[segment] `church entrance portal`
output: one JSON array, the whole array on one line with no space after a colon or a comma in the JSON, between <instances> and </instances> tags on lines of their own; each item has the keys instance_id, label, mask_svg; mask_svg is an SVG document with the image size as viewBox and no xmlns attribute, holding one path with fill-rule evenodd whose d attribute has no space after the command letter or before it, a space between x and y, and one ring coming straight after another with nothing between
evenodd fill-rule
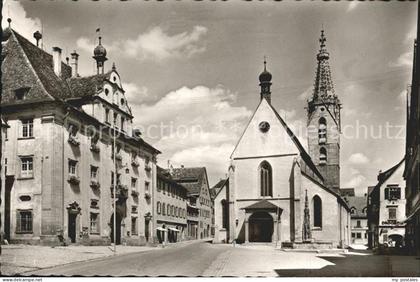
<instances>
[{"instance_id":1,"label":"church entrance portal","mask_svg":"<svg viewBox=\"0 0 420 282\"><path fill-rule=\"evenodd\" d=\"M272 217L269 213L265 212L254 212L249 218L249 242L271 242L273 233L273 226L274 226Z\"/></svg>"}]
</instances>

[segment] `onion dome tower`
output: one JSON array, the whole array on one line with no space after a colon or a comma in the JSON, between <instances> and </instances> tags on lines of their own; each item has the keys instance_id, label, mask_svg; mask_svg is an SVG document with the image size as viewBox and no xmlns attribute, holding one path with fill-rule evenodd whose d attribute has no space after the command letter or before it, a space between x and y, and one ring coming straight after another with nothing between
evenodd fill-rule
<instances>
[{"instance_id":1,"label":"onion dome tower","mask_svg":"<svg viewBox=\"0 0 420 282\"><path fill-rule=\"evenodd\" d=\"M264 70L259 76L260 85L261 89L260 96L261 94L261 99L265 98L270 105L271 103L271 92L270 88L272 84L271 81L272 77L271 73L267 71L266 66L266 59L264 56Z\"/></svg>"},{"instance_id":2,"label":"onion dome tower","mask_svg":"<svg viewBox=\"0 0 420 282\"><path fill-rule=\"evenodd\" d=\"M99 37L99 41L98 45L94 48L94 54L93 58L96 60L97 66L97 74L103 74L104 72L104 62L107 61L107 56L106 58L107 53L106 49L102 46L101 41L102 37L100 35Z\"/></svg>"}]
</instances>

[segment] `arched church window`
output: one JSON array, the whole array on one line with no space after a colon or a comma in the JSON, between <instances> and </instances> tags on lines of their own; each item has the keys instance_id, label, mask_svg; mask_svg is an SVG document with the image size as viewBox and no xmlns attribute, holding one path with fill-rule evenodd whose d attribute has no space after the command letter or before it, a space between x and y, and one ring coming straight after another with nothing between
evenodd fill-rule
<instances>
[{"instance_id":1,"label":"arched church window","mask_svg":"<svg viewBox=\"0 0 420 282\"><path fill-rule=\"evenodd\" d=\"M326 164L327 160L327 152L325 148L323 147L321 147L320 150L319 164L322 165Z\"/></svg>"},{"instance_id":2,"label":"arched church window","mask_svg":"<svg viewBox=\"0 0 420 282\"><path fill-rule=\"evenodd\" d=\"M264 161L265 162L262 162L259 169L260 179L260 186L261 196L271 196L273 195L272 188L272 170L271 166L268 162Z\"/></svg>"},{"instance_id":3,"label":"arched church window","mask_svg":"<svg viewBox=\"0 0 420 282\"><path fill-rule=\"evenodd\" d=\"M327 136L327 132L326 119L323 117L322 116L319 120L318 137L319 135L319 144L325 144L326 142Z\"/></svg>"},{"instance_id":4,"label":"arched church window","mask_svg":"<svg viewBox=\"0 0 420 282\"><path fill-rule=\"evenodd\" d=\"M316 195L313 198L313 215L314 213L313 226L316 227L321 228L322 226L322 202L320 197Z\"/></svg>"},{"instance_id":5,"label":"arched church window","mask_svg":"<svg viewBox=\"0 0 420 282\"><path fill-rule=\"evenodd\" d=\"M166 215L166 207L164 202L162 205L162 215Z\"/></svg>"}]
</instances>

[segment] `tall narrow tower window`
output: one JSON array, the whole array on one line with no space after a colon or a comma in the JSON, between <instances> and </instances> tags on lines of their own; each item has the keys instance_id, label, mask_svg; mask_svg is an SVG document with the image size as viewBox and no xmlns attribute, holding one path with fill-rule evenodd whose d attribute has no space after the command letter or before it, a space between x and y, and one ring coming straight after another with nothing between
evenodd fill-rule
<instances>
[{"instance_id":1,"label":"tall narrow tower window","mask_svg":"<svg viewBox=\"0 0 420 282\"><path fill-rule=\"evenodd\" d=\"M327 153L326 148L322 147L320 149L319 164L321 165L325 165L327 161Z\"/></svg>"},{"instance_id":2,"label":"tall narrow tower window","mask_svg":"<svg viewBox=\"0 0 420 282\"><path fill-rule=\"evenodd\" d=\"M319 144L325 144L326 142L327 136L327 132L326 119L323 117L322 116L319 120L318 135Z\"/></svg>"},{"instance_id":3,"label":"tall narrow tower window","mask_svg":"<svg viewBox=\"0 0 420 282\"><path fill-rule=\"evenodd\" d=\"M259 169L260 171L260 184L261 196L271 196L273 195L272 188L272 170L271 166L268 162L264 161L265 162L262 162Z\"/></svg>"}]
</instances>

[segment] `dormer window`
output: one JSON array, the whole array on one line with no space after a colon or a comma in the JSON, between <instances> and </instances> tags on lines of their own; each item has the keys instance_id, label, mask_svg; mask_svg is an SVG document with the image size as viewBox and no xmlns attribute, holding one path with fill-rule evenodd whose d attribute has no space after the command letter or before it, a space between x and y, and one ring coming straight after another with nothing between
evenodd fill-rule
<instances>
[{"instance_id":1,"label":"dormer window","mask_svg":"<svg viewBox=\"0 0 420 282\"><path fill-rule=\"evenodd\" d=\"M27 92L28 93L30 89L29 87L24 87L17 89L13 92L15 92L15 96L16 100L24 100L26 96Z\"/></svg>"}]
</instances>

